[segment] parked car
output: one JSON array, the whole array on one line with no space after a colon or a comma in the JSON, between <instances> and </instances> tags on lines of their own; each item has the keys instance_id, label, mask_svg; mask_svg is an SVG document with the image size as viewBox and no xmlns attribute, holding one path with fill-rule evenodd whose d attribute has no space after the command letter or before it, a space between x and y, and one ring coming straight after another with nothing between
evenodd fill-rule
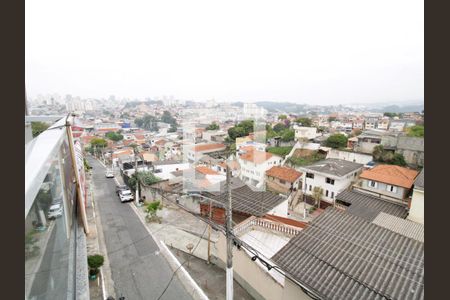
<instances>
[{"instance_id":1,"label":"parked car","mask_svg":"<svg viewBox=\"0 0 450 300\"><path fill-rule=\"evenodd\" d=\"M63 212L63 208L61 203L58 203L51 205L49 209L47 217L49 218L47 219L55 219L61 216L62 216Z\"/></svg>"},{"instance_id":2,"label":"parked car","mask_svg":"<svg viewBox=\"0 0 450 300\"><path fill-rule=\"evenodd\" d=\"M133 195L130 190L122 190L120 191L119 192L119 198L122 203L130 201L133 201L134 198Z\"/></svg>"},{"instance_id":3,"label":"parked car","mask_svg":"<svg viewBox=\"0 0 450 300\"><path fill-rule=\"evenodd\" d=\"M116 188L116 194L119 195L119 192L123 190L129 190L129 188L125 185L117 185Z\"/></svg>"},{"instance_id":4,"label":"parked car","mask_svg":"<svg viewBox=\"0 0 450 300\"><path fill-rule=\"evenodd\" d=\"M105 174L106 178L114 178L114 174L112 170L107 170Z\"/></svg>"}]
</instances>

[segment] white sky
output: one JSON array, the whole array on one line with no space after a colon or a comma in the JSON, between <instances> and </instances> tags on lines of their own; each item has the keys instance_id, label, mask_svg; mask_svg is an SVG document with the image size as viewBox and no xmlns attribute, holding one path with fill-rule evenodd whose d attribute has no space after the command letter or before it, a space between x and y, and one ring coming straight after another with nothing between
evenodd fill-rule
<instances>
[{"instance_id":1,"label":"white sky","mask_svg":"<svg viewBox=\"0 0 450 300\"><path fill-rule=\"evenodd\" d=\"M416 100L423 101L424 85L424 1L408 0L342 1L261 1L168 0L160 1L100 1L26 0L26 80L28 96L34 97L38 94L56 93L85 97L107 97L113 94L117 97L139 98L172 95L179 99L204 100L214 98L218 101L288 101L300 103L337 104L341 103Z\"/></svg>"}]
</instances>

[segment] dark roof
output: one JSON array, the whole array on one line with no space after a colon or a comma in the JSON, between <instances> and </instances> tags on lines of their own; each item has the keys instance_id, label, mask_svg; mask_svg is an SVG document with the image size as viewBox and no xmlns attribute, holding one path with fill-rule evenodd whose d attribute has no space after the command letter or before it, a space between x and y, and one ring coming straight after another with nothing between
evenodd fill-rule
<instances>
[{"instance_id":1,"label":"dark roof","mask_svg":"<svg viewBox=\"0 0 450 300\"><path fill-rule=\"evenodd\" d=\"M299 282L309 287L324 299L382 299L383 295L387 299L424 299L424 244L412 239L371 223L363 219L331 207L329 207L271 258L279 267L290 274Z\"/></svg>"},{"instance_id":2,"label":"dark roof","mask_svg":"<svg viewBox=\"0 0 450 300\"><path fill-rule=\"evenodd\" d=\"M305 169L316 171L322 173L341 177L349 173L358 170L364 166L361 164L339 159L330 158L323 160L319 161L307 166L302 167Z\"/></svg>"},{"instance_id":3,"label":"dark roof","mask_svg":"<svg viewBox=\"0 0 450 300\"><path fill-rule=\"evenodd\" d=\"M262 217L281 203L287 199L269 191L254 191L244 184L243 186L232 188L232 210L235 211L248 214L254 216ZM226 205L228 202L228 192L226 191L219 194L215 193L206 192L205 195ZM203 202L208 202L208 200L200 200Z\"/></svg>"},{"instance_id":4,"label":"dark roof","mask_svg":"<svg viewBox=\"0 0 450 300\"><path fill-rule=\"evenodd\" d=\"M152 162L152 165L156 166L161 165L166 165L177 164L181 164L184 162L181 160L165 160L163 161L156 161Z\"/></svg>"},{"instance_id":5,"label":"dark roof","mask_svg":"<svg viewBox=\"0 0 450 300\"><path fill-rule=\"evenodd\" d=\"M342 201L351 204L345 211L349 213L365 219L368 221L374 220L380 212L383 212L395 216L402 218L406 218L407 215L407 211L406 207L371 195L356 191L349 191L347 190L340 193L336 196L336 200Z\"/></svg>"},{"instance_id":6,"label":"dark roof","mask_svg":"<svg viewBox=\"0 0 450 300\"><path fill-rule=\"evenodd\" d=\"M414 188L421 190L424 190L424 169L422 169L422 170L417 177L414 183Z\"/></svg>"}]
</instances>

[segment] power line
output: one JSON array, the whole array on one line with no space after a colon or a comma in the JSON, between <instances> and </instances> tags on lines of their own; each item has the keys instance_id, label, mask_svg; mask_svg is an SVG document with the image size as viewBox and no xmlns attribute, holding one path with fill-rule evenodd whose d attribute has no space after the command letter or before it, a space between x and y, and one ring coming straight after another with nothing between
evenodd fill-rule
<instances>
[{"instance_id":1,"label":"power line","mask_svg":"<svg viewBox=\"0 0 450 300\"><path fill-rule=\"evenodd\" d=\"M189 258L183 262L173 273L170 280L169 281L165 288L161 294L157 299L158 300L163 296L170 285L175 275L180 268L187 262L188 262ZM193 254L199 245L201 241L202 239L203 241L203 236L205 233L208 226L206 225L201 237L200 238L196 245L191 253L192 254Z\"/></svg>"}]
</instances>

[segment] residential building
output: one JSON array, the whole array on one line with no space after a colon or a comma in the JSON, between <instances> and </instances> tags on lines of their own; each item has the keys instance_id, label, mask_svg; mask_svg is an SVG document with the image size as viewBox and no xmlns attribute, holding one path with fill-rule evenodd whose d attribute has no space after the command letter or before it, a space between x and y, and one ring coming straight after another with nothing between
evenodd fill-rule
<instances>
[{"instance_id":1,"label":"residential building","mask_svg":"<svg viewBox=\"0 0 450 300\"><path fill-rule=\"evenodd\" d=\"M388 130L389 128L390 121L389 117L384 117L378 121L377 126L376 128L380 130Z\"/></svg>"},{"instance_id":2,"label":"residential building","mask_svg":"<svg viewBox=\"0 0 450 300\"><path fill-rule=\"evenodd\" d=\"M357 184L354 185L354 189L382 198L388 199L394 201L399 201L402 203L408 203L407 197L409 197L414 181L418 174L417 170L414 170L394 165L378 165L373 168L368 170L364 170L361 174Z\"/></svg>"},{"instance_id":3,"label":"residential building","mask_svg":"<svg viewBox=\"0 0 450 300\"><path fill-rule=\"evenodd\" d=\"M398 141L396 147L395 153L398 153L403 155L407 164L413 166L424 166L424 138L420 137L410 137L402 135L398 137Z\"/></svg>"},{"instance_id":4,"label":"residential building","mask_svg":"<svg viewBox=\"0 0 450 300\"><path fill-rule=\"evenodd\" d=\"M189 164L182 161L173 160L171 161L167 160L165 161L156 161L152 163L152 171L155 175L156 176L162 179L171 179L175 177L172 173L173 172L177 171L181 171L189 169L190 165Z\"/></svg>"},{"instance_id":5,"label":"residential building","mask_svg":"<svg viewBox=\"0 0 450 300\"><path fill-rule=\"evenodd\" d=\"M293 281L286 280L283 292L277 299L305 299L307 293L318 299L347 299L351 300L388 298L393 299L424 299L424 244L418 240L392 229L392 224L386 225L389 229L367 221L361 218L335 208L329 207L289 241L286 245L271 258L275 265L293 277ZM405 257L415 259L409 260L405 268Z\"/></svg>"},{"instance_id":6,"label":"residential building","mask_svg":"<svg viewBox=\"0 0 450 300\"><path fill-rule=\"evenodd\" d=\"M365 130L363 133L358 136L357 137L358 141L355 146L354 149L355 151L363 153L372 154L375 147L381 144L381 141L384 135L386 135L386 132L379 130Z\"/></svg>"},{"instance_id":7,"label":"residential building","mask_svg":"<svg viewBox=\"0 0 450 300\"><path fill-rule=\"evenodd\" d=\"M258 150L252 146L241 146L238 155L237 160L241 168L240 174L239 178L248 184L255 187L260 188L264 187L265 179L265 172L273 166L281 165L282 161L281 157L267 152Z\"/></svg>"},{"instance_id":8,"label":"residential building","mask_svg":"<svg viewBox=\"0 0 450 300\"><path fill-rule=\"evenodd\" d=\"M196 162L200 159L201 159L203 155L221 151L223 151L227 148L224 144L220 143L211 143L207 144L199 144L186 146L188 147L187 153L187 157L190 162Z\"/></svg>"},{"instance_id":9,"label":"residential building","mask_svg":"<svg viewBox=\"0 0 450 300\"><path fill-rule=\"evenodd\" d=\"M295 138L297 141L302 140L311 140L321 135L317 132L317 128L315 127L307 127L294 125L293 129L295 130Z\"/></svg>"},{"instance_id":10,"label":"residential building","mask_svg":"<svg viewBox=\"0 0 450 300\"><path fill-rule=\"evenodd\" d=\"M349 187L352 183L356 181L363 168L362 164L339 159L334 159L330 158L316 162L310 165L298 168L303 173L302 178L302 189L305 195L312 197L315 187L322 188L323 192L322 199L321 197L323 207L334 203L335 198L338 194Z\"/></svg>"},{"instance_id":11,"label":"residential building","mask_svg":"<svg viewBox=\"0 0 450 300\"><path fill-rule=\"evenodd\" d=\"M375 129L377 128L378 118L366 118L365 121L364 125L364 129Z\"/></svg>"},{"instance_id":12,"label":"residential building","mask_svg":"<svg viewBox=\"0 0 450 300\"><path fill-rule=\"evenodd\" d=\"M415 180L414 185L410 207L408 218L409 220L423 224L424 224L424 168L422 170Z\"/></svg>"},{"instance_id":13,"label":"residential building","mask_svg":"<svg viewBox=\"0 0 450 300\"><path fill-rule=\"evenodd\" d=\"M288 167L278 166L274 166L266 171L266 186L268 190L288 195L292 192L298 189L301 189L301 185L300 183L302 173L299 172L294 169Z\"/></svg>"}]
</instances>

